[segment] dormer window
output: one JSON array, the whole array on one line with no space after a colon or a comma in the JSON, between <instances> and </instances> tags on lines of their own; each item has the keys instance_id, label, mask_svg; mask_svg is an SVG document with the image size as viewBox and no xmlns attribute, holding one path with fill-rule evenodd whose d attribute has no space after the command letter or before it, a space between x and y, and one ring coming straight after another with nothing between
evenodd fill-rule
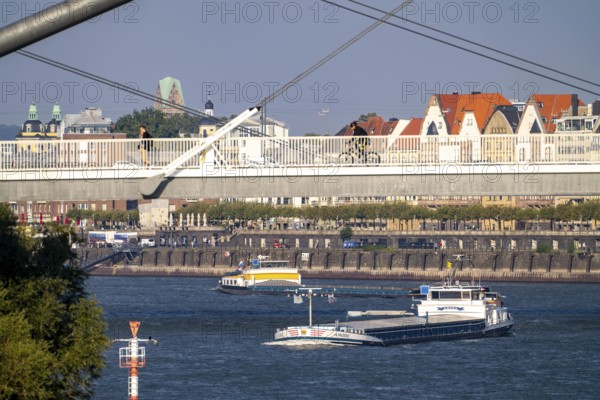
<instances>
[{"instance_id":1,"label":"dormer window","mask_svg":"<svg viewBox=\"0 0 600 400\"><path fill-rule=\"evenodd\" d=\"M544 108L543 102L539 101L541 102L538 102L538 107L540 108Z\"/></svg>"}]
</instances>

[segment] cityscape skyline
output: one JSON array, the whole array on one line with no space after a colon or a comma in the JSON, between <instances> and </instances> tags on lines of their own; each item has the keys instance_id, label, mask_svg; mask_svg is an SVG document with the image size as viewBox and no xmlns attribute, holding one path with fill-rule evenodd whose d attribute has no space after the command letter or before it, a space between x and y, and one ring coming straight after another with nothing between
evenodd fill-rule
<instances>
[{"instance_id":1,"label":"cityscape skyline","mask_svg":"<svg viewBox=\"0 0 600 400\"><path fill-rule=\"evenodd\" d=\"M154 93L157 80L169 75L181 80L189 107L200 110L209 97L214 104L217 115L237 114L287 83L291 78L373 21L322 1L308 4L295 2L252 3L180 2L185 11L176 21L164 17L164 5L156 1L140 3L134 2L28 47L32 51L124 84L128 83L147 93ZM307 133L332 134L361 114L374 112L386 119L420 117L431 93L499 92L509 99L525 100L532 93L577 93L584 102L592 103L596 96L450 47L389 26L381 26L266 107L268 115L287 123L293 136ZM407 18L518 55L583 78L592 78L599 56L589 49L594 36L593 9L600 8L596 3L565 5L554 1L540 3L520 1L510 5L487 1L475 4L424 2L414 2L400 14ZM152 102L27 59L17 53L3 57L2 105L0 124L21 125L26 107L36 99L41 111L58 101L65 113L79 112L86 107L99 107L114 120L133 111L152 106ZM45 7L41 2L4 3L1 25L6 25ZM586 63L573 63L569 54L585 54ZM359 10L359 5L346 1L338 4ZM372 6L388 9L389 4L378 0ZM415 29L412 25L397 19L395 23ZM594 85L580 84L595 93ZM363 7L360 11L376 15ZM86 45L79 45L83 37Z\"/></svg>"}]
</instances>

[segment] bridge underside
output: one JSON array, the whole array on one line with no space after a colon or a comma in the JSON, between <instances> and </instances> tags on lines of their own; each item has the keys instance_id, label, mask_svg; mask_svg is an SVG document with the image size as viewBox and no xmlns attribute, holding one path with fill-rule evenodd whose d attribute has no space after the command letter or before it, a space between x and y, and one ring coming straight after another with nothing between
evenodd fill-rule
<instances>
[{"instance_id":1,"label":"bridge underside","mask_svg":"<svg viewBox=\"0 0 600 400\"><path fill-rule=\"evenodd\" d=\"M326 197L406 196L473 196L496 195L547 196L554 195L587 196L600 195L600 172L538 172L534 174L440 174L405 174L357 175L345 174L289 176L229 176L225 175L205 177L182 176L161 180L152 196L141 195L148 192L142 189L152 175L131 178L91 179L76 178L57 181L46 180L0 181L0 202L23 201L96 200L157 198L176 199L321 196Z\"/></svg>"}]
</instances>

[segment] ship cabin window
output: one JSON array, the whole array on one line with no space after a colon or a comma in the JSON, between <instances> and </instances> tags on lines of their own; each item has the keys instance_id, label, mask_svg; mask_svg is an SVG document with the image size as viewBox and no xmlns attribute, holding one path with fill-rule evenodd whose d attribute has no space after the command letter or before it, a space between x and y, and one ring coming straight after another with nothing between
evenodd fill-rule
<instances>
[{"instance_id":1,"label":"ship cabin window","mask_svg":"<svg viewBox=\"0 0 600 400\"><path fill-rule=\"evenodd\" d=\"M431 294L431 298L434 299L461 299L461 292L455 291L432 291Z\"/></svg>"},{"instance_id":2,"label":"ship cabin window","mask_svg":"<svg viewBox=\"0 0 600 400\"><path fill-rule=\"evenodd\" d=\"M484 300L485 298L485 293L483 292L478 292L475 291L471 292L471 300Z\"/></svg>"}]
</instances>

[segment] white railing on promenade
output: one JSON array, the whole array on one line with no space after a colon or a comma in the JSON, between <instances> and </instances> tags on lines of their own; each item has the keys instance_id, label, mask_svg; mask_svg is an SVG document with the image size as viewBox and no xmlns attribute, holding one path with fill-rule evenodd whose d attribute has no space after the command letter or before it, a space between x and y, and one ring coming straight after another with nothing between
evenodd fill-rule
<instances>
[{"instance_id":1,"label":"white railing on promenade","mask_svg":"<svg viewBox=\"0 0 600 400\"><path fill-rule=\"evenodd\" d=\"M364 147L354 141L352 137L292 137L284 138L230 137L220 140L210 149L200 154L183 164L180 168L200 168L208 164L234 168L278 167L292 166L303 167L336 165L343 166L371 165L390 166L410 164L425 165L490 163L499 165L520 163L541 164L600 164L600 134L549 134L525 136L505 135L492 135L473 137L406 136L392 140L387 137L369 137ZM133 169L142 166L138 139L89 140L25 140L0 142L0 171L10 171L52 169ZM165 168L178 157L195 146L202 144L204 139L179 138L175 139L157 139L153 139L153 148L147 154L153 169Z\"/></svg>"}]
</instances>

